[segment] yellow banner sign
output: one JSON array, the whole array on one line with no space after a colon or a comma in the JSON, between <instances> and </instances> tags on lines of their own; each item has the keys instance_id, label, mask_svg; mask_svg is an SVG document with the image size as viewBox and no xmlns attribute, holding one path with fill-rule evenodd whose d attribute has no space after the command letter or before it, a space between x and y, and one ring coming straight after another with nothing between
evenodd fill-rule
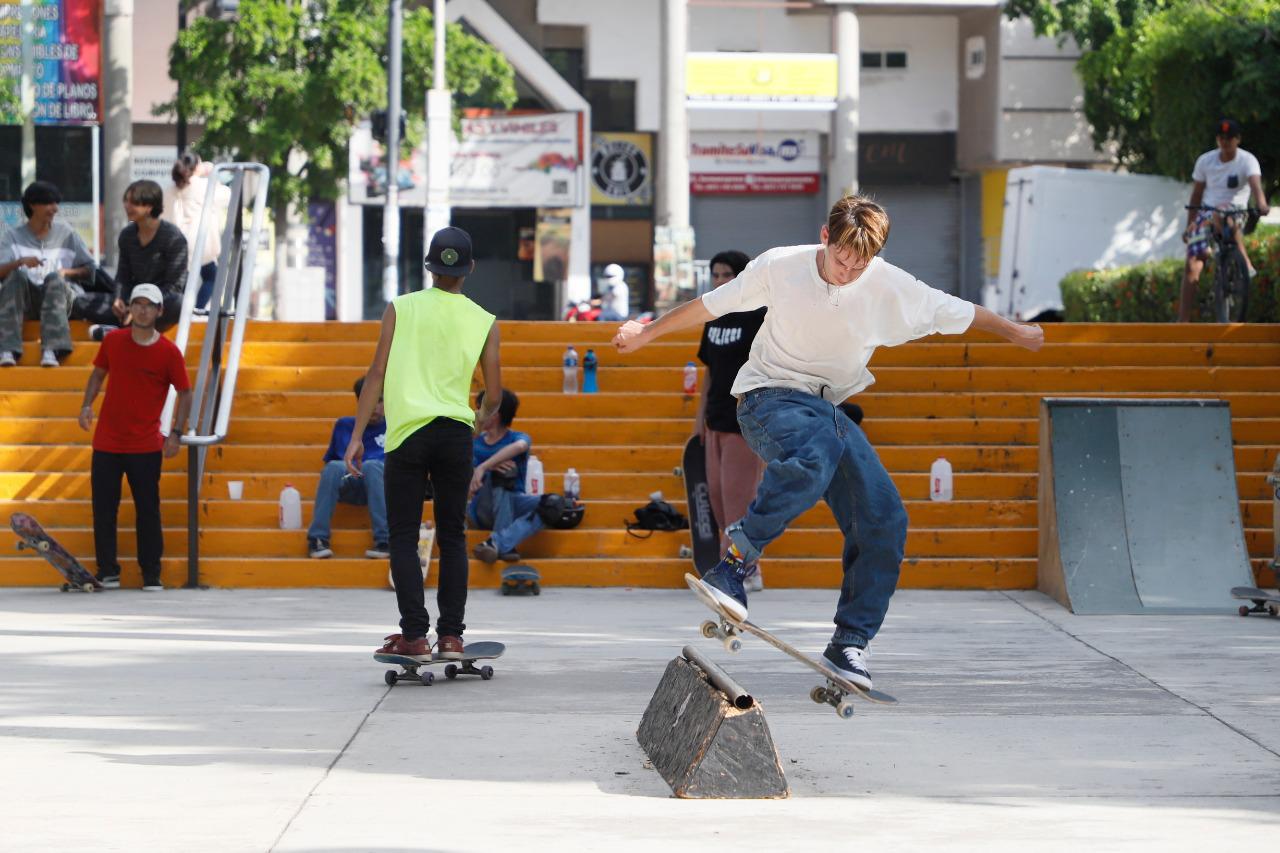
<instances>
[{"instance_id":1,"label":"yellow banner sign","mask_svg":"<svg viewBox=\"0 0 1280 853\"><path fill-rule=\"evenodd\" d=\"M744 102L815 104L834 101L837 93L837 59L836 54L697 52L686 55L686 90L690 103Z\"/></svg>"}]
</instances>

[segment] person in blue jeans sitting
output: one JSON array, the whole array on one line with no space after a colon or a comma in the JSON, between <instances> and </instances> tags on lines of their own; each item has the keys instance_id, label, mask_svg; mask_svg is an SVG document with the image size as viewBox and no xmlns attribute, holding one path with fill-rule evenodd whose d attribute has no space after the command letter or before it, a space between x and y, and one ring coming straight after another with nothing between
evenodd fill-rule
<instances>
[{"instance_id":1,"label":"person in blue jeans sitting","mask_svg":"<svg viewBox=\"0 0 1280 853\"><path fill-rule=\"evenodd\" d=\"M503 388L503 397L496 413L486 421L479 423L480 431L473 440L473 474L468 516L473 528L492 531L492 535L473 549L473 556L489 565L500 559L506 562L519 562L520 556L515 549L518 544L544 527L538 511L540 496L527 495L525 484L531 440L527 434L510 429L519 405L517 394ZM484 394L482 390L476 397L477 410L482 406Z\"/></svg>"},{"instance_id":2,"label":"person in blue jeans sitting","mask_svg":"<svg viewBox=\"0 0 1280 853\"><path fill-rule=\"evenodd\" d=\"M867 664L868 646L880 628L897 585L906 539L908 518L897 488L860 428L839 405L875 381L867 367L877 347L898 345L932 334L959 334L974 327L1034 352L1045 338L1039 326L1019 324L931 287L878 256L889 234L889 217L881 206L864 197L850 194L833 205L814 245L775 248L760 255L730 282L672 310L648 326L628 321L613 340L620 352L631 353L664 334L731 313L769 307L746 361L729 392L737 399L736 416L747 444L766 462L762 481L744 517L728 525L729 548L720 563L700 579L708 593L738 619L747 619L747 594L742 581L750 564L819 498L826 500L844 537L842 584L834 618L835 630L822 658L836 673L869 690L873 685Z\"/></svg>"},{"instance_id":3,"label":"person in blue jeans sitting","mask_svg":"<svg viewBox=\"0 0 1280 853\"><path fill-rule=\"evenodd\" d=\"M338 502L361 506L368 505L374 545L364 552L369 559L389 559L386 499L384 488L384 450L386 426L382 401L379 399L363 435L364 460L361 477L349 476L345 470L344 453L354 432L355 418L350 416L336 419L324 460L325 464L316 494L313 521L308 531L308 551L311 558L328 558L334 554L330 546L332 514ZM364 382L363 376L354 383L354 392L358 401Z\"/></svg>"}]
</instances>

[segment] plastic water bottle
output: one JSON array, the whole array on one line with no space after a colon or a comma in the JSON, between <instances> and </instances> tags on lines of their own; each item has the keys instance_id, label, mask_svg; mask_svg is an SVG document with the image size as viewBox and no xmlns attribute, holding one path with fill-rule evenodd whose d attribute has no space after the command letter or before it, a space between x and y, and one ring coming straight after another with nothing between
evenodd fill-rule
<instances>
[{"instance_id":1,"label":"plastic water bottle","mask_svg":"<svg viewBox=\"0 0 1280 853\"><path fill-rule=\"evenodd\" d=\"M945 458L940 457L932 463L930 474L930 499L936 501L950 501L953 497L953 485L952 466Z\"/></svg>"},{"instance_id":2,"label":"plastic water bottle","mask_svg":"<svg viewBox=\"0 0 1280 853\"><path fill-rule=\"evenodd\" d=\"M577 369L579 361L577 353L573 346L569 346L566 350L563 360L563 394L578 394L578 376Z\"/></svg>"},{"instance_id":3,"label":"plastic water bottle","mask_svg":"<svg viewBox=\"0 0 1280 853\"><path fill-rule=\"evenodd\" d=\"M290 484L286 484L285 488L281 491L279 499L279 525L282 530L296 530L302 528L302 520L301 497L299 491Z\"/></svg>"},{"instance_id":4,"label":"plastic water bottle","mask_svg":"<svg viewBox=\"0 0 1280 853\"><path fill-rule=\"evenodd\" d=\"M569 468L565 475L564 484L564 497L571 502L577 502L580 494L580 479L578 474L574 468Z\"/></svg>"},{"instance_id":5,"label":"plastic water bottle","mask_svg":"<svg viewBox=\"0 0 1280 853\"><path fill-rule=\"evenodd\" d=\"M582 389L583 393L598 393L597 378L597 374L598 360L593 349L588 349L583 360L583 385Z\"/></svg>"},{"instance_id":6,"label":"plastic water bottle","mask_svg":"<svg viewBox=\"0 0 1280 853\"><path fill-rule=\"evenodd\" d=\"M698 373L697 368L694 362L690 361L684 366L683 381L683 393L687 396L692 396L697 394L698 386Z\"/></svg>"},{"instance_id":7,"label":"plastic water bottle","mask_svg":"<svg viewBox=\"0 0 1280 853\"><path fill-rule=\"evenodd\" d=\"M544 472L543 465L536 455L531 454L528 461L527 466L526 481L525 485L527 494L540 496L544 493L545 487Z\"/></svg>"}]
</instances>

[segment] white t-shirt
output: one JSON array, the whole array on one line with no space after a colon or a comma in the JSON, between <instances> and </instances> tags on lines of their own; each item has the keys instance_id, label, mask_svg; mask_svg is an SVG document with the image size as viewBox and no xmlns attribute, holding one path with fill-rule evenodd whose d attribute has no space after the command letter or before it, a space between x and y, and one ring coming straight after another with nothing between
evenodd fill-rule
<instances>
[{"instance_id":1,"label":"white t-shirt","mask_svg":"<svg viewBox=\"0 0 1280 853\"><path fill-rule=\"evenodd\" d=\"M957 334L969 329L975 315L973 304L933 288L877 256L855 282L838 288L827 284L818 273L816 259L819 245L776 248L761 254L732 281L703 295L703 305L716 316L768 306L763 325L754 340L748 361L739 372L730 392L736 397L759 387L788 387L814 394L836 404L875 382L867 367L876 347L897 345L934 333Z\"/></svg>"},{"instance_id":2,"label":"white t-shirt","mask_svg":"<svg viewBox=\"0 0 1280 853\"><path fill-rule=\"evenodd\" d=\"M1213 207L1226 206L1243 207L1248 200L1250 191L1248 182L1250 177L1261 175L1260 165L1255 155L1239 147L1233 159L1222 163L1218 148L1202 154L1197 160L1192 175L1194 181L1205 183L1205 189L1202 199L1204 205Z\"/></svg>"},{"instance_id":3,"label":"white t-shirt","mask_svg":"<svg viewBox=\"0 0 1280 853\"><path fill-rule=\"evenodd\" d=\"M608 307L622 317L628 317L630 313L629 287L623 279L607 279L602 282Z\"/></svg>"}]
</instances>

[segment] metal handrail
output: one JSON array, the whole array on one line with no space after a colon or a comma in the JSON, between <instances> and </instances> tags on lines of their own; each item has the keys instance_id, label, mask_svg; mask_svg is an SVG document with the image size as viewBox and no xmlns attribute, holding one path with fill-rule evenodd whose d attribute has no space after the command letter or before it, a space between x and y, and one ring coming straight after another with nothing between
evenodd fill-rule
<instances>
[{"instance_id":1,"label":"metal handrail","mask_svg":"<svg viewBox=\"0 0 1280 853\"><path fill-rule=\"evenodd\" d=\"M227 438L245 331L248 322L256 259L265 220L270 171L266 166L254 163L217 163L208 179L205 199L194 247L190 247L191 257L175 343L185 356L200 280L201 256L212 217L217 213L216 197L220 174L231 174L227 221L223 227L215 281L209 303L210 313L202 346L190 412L180 443L188 446L188 587L199 587L199 495L207 449ZM248 235L244 230L245 181L250 174L256 176ZM169 424L177 395L171 388L161 423ZM222 365L223 347L229 328L231 334L225 373Z\"/></svg>"}]
</instances>

